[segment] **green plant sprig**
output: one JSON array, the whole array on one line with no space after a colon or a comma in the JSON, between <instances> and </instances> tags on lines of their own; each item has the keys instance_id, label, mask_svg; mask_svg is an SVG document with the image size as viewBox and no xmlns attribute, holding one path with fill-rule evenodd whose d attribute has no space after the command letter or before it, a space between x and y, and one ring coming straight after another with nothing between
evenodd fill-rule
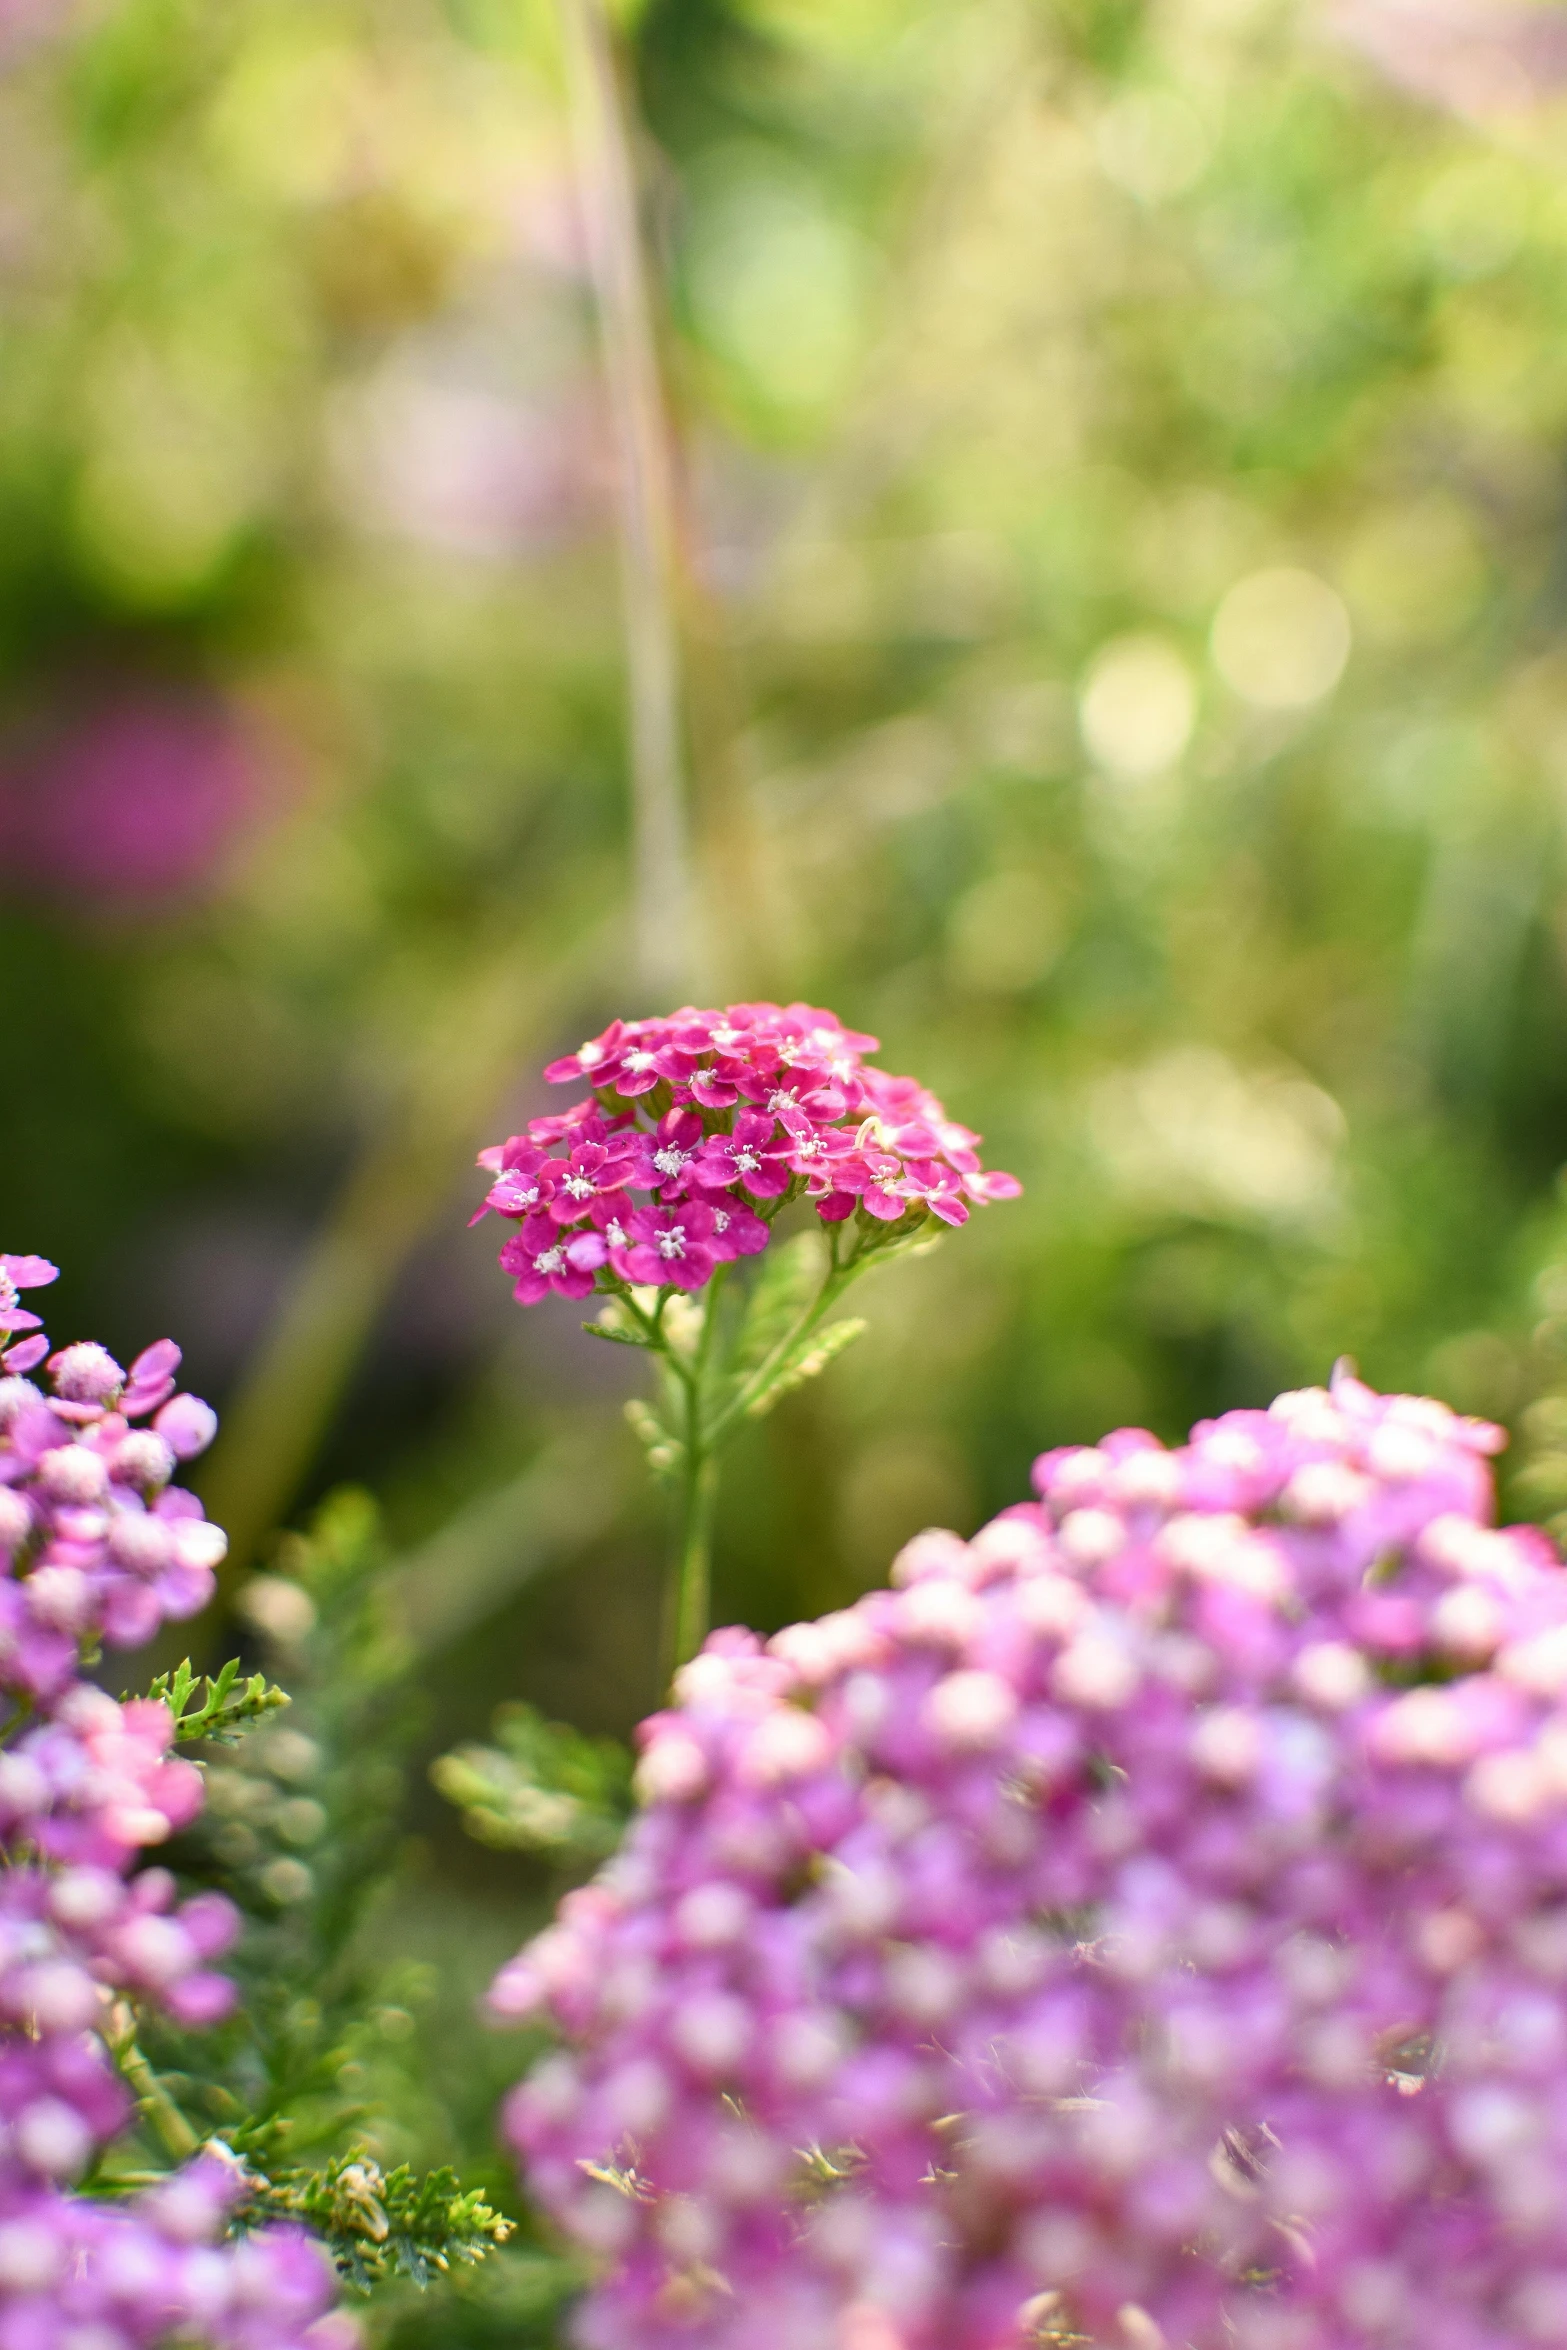
<instances>
[{"instance_id":1,"label":"green plant sprig","mask_svg":"<svg viewBox=\"0 0 1567 2350\"><path fill-rule=\"evenodd\" d=\"M156 1676L146 1695L167 1705L174 1719L176 1741L233 1744L244 1732L291 1702L288 1694L258 1671L240 1681L240 1660L231 1657L214 1676L197 1675L188 1656L172 1672Z\"/></svg>"},{"instance_id":2,"label":"green plant sprig","mask_svg":"<svg viewBox=\"0 0 1567 2350\"><path fill-rule=\"evenodd\" d=\"M465 1826L479 1841L503 1849L528 1850L558 1861L600 1861L618 1846L630 1808L631 1756L616 1740L587 1738L573 1729L547 1721L535 1708L519 1701L502 1707L494 1722L494 1744L468 1744L435 1759L430 1774L436 1789L463 1812Z\"/></svg>"},{"instance_id":3,"label":"green plant sprig","mask_svg":"<svg viewBox=\"0 0 1567 2350\"><path fill-rule=\"evenodd\" d=\"M401 2276L422 2287L459 2266L473 2266L512 2236L515 2224L493 2208L478 2188L464 2189L455 2170L445 2166L420 2175L406 2162L387 2172L359 2145L315 2169L293 2169L268 2177L252 2173L253 2184L238 2217L248 2225L282 2217L301 2221L328 2246L341 2276L362 2294Z\"/></svg>"},{"instance_id":4,"label":"green plant sprig","mask_svg":"<svg viewBox=\"0 0 1567 2350\"><path fill-rule=\"evenodd\" d=\"M767 1251L737 1312L728 1279L739 1267L718 1265L699 1304L673 1286L638 1290L604 1267L596 1282L605 1302L585 1331L602 1340L642 1348L658 1360L657 1400L634 1399L626 1415L654 1475L674 1490L674 1520L665 1606L665 1642L672 1667L695 1655L708 1629L711 1539L721 1454L743 1426L766 1415L782 1397L820 1374L867 1326L860 1318L830 1319L846 1291L873 1267L935 1245L926 1208L913 1207L894 1223L882 1223L858 1209L852 1221L805 1233ZM798 1180L780 1201L756 1204L768 1222L796 1196Z\"/></svg>"},{"instance_id":5,"label":"green plant sprig","mask_svg":"<svg viewBox=\"0 0 1567 2350\"><path fill-rule=\"evenodd\" d=\"M373 1508L363 1494L342 1490L322 1505L308 1534L286 1537L268 1574L253 1578L257 1606L239 1604L294 1689L294 1713L278 1719L284 1693L232 1663L203 1681L186 1661L150 1692L172 1710L183 1742L246 1739L238 1756L211 1755L208 1804L168 1852L182 1879L223 1892L245 1914L246 1930L228 1962L242 1993L232 2013L208 2032L189 2032L155 2009L124 1999L113 2010L112 2054L138 2105L136 2141L91 2176L95 2196L137 2193L209 2145L244 2166L243 2193L230 2222L239 2231L287 2216L322 2238L348 2286L373 2298L373 2339L385 2345L403 2324L449 2323L409 2317L420 2287L452 2288L488 2257L513 2266L513 2229L487 2172L479 2184L447 2168L418 2169L378 2143L383 2129L400 2155L409 2112L387 2097L395 2017L411 2029L421 1970L384 1964L373 1921L379 1904L390 1900L405 1844L400 1800L410 1749L423 1720L412 1651L384 1604L385 1554ZM576 2271L539 2246L524 2254L527 2291L542 2309L570 2289ZM280 1615L277 1595L286 1586L294 1605Z\"/></svg>"}]
</instances>

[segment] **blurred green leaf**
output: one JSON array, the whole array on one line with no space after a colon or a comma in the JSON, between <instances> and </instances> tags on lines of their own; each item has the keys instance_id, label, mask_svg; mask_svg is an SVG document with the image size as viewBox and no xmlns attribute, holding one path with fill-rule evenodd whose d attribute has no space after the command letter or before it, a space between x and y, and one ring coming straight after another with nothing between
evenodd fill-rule
<instances>
[{"instance_id":1,"label":"blurred green leaf","mask_svg":"<svg viewBox=\"0 0 1567 2350\"><path fill-rule=\"evenodd\" d=\"M802 1233L790 1241L772 1244L762 1257L735 1350L735 1366L742 1371L754 1370L770 1355L809 1306L826 1274L828 1261L826 1241L819 1228Z\"/></svg>"},{"instance_id":2,"label":"blurred green leaf","mask_svg":"<svg viewBox=\"0 0 1567 2350\"><path fill-rule=\"evenodd\" d=\"M482 1842L504 1848L533 1850L559 1858L601 1859L618 1846L630 1809L631 1757L616 1741L586 1738L566 1726L549 1722L533 1707L516 1701L500 1709L493 1726L495 1745L466 1744L431 1765L431 1779L442 1794L462 1811L467 1830Z\"/></svg>"},{"instance_id":3,"label":"blurred green leaf","mask_svg":"<svg viewBox=\"0 0 1567 2350\"><path fill-rule=\"evenodd\" d=\"M866 1331L868 1324L864 1318L849 1318L819 1329L783 1358L768 1386L747 1408L749 1418L764 1417L781 1398L818 1376L850 1345Z\"/></svg>"}]
</instances>

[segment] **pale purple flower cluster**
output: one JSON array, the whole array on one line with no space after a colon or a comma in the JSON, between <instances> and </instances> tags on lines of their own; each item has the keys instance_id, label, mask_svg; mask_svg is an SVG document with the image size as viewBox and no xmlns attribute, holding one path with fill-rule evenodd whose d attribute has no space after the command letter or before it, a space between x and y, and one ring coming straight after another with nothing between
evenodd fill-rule
<instances>
[{"instance_id":1,"label":"pale purple flower cluster","mask_svg":"<svg viewBox=\"0 0 1567 2350\"><path fill-rule=\"evenodd\" d=\"M244 2168L213 2145L167 2183L122 2206L40 2187L6 2196L0 2208L0 2342L9 2350L146 2350L173 2341L213 2345L215 2350L345 2350L353 2329L341 2315L321 2315L332 2291L326 2257L302 2230L280 2226L232 2243L219 2242L230 2210L245 2192Z\"/></svg>"},{"instance_id":2,"label":"pale purple flower cluster","mask_svg":"<svg viewBox=\"0 0 1567 2350\"><path fill-rule=\"evenodd\" d=\"M216 1417L204 1402L173 1390L180 1349L166 1339L145 1350L126 1372L100 1345L79 1343L50 1356L35 1315L19 1307L17 1290L54 1278L54 1269L38 1258L0 1257L0 1329L30 1331L0 1358L0 1554L8 1568L0 1589L0 1691L25 1700L46 1700L74 1677L80 1641L100 1637L122 1648L143 1644L164 1621L192 1616L209 1600L227 1539L205 1520L197 1498L169 1482L178 1461L204 1451L216 1430ZM46 1358L51 1393L20 1374Z\"/></svg>"},{"instance_id":3,"label":"pale purple flower cluster","mask_svg":"<svg viewBox=\"0 0 1567 2350\"><path fill-rule=\"evenodd\" d=\"M970 1540L928 1533L902 1552L891 1589L768 1641L717 1633L642 1734L641 1812L624 1850L498 1978L497 2014L550 2020L566 2040L512 2096L506 2122L536 2196L603 2269L576 2322L590 2350L994 2350L1071 2337L1122 2350L1516 2349L1567 2340L1567 1574L1538 1532L1490 1526L1493 1430L1425 1399L1378 1396L1345 1372L1321 1389L1203 1424L1175 1451L1136 1429L1037 1463L1039 1502L1009 1510Z\"/></svg>"},{"instance_id":4,"label":"pale purple flower cluster","mask_svg":"<svg viewBox=\"0 0 1567 2350\"><path fill-rule=\"evenodd\" d=\"M953 1226L966 1221L969 1203L1017 1196L1016 1178L980 1167L978 1135L950 1120L939 1101L913 1079L892 1076L862 1059L878 1040L845 1029L830 1011L759 1003L630 1022L619 1021L544 1072L552 1083L588 1082L593 1092L567 1112L530 1121L527 1132L479 1155L496 1179L479 1214L493 1210L519 1224L499 1255L519 1303L533 1304L552 1292L584 1298L604 1265L629 1284L699 1290L721 1264L765 1249L771 1217L786 1200L805 1195L825 1223L841 1222L858 1212L884 1226L934 1216Z\"/></svg>"},{"instance_id":5,"label":"pale purple flower cluster","mask_svg":"<svg viewBox=\"0 0 1567 2350\"><path fill-rule=\"evenodd\" d=\"M1494 0L1331 0L1327 17L1332 30L1359 50L1395 87L1475 122L1514 115L1550 102L1567 80L1567 30L1558 10Z\"/></svg>"},{"instance_id":6,"label":"pale purple flower cluster","mask_svg":"<svg viewBox=\"0 0 1567 2350\"><path fill-rule=\"evenodd\" d=\"M177 1459L203 1450L217 1425L207 1405L173 1392L178 1350L166 1341L145 1351L127 1373L98 1345L75 1345L53 1355L17 1292L52 1281L56 1270L39 1258L0 1257L0 1425L0 2149L0 2350L144 2350L177 2337L226 2350L337 2350L330 2263L299 2229L270 2229L234 2246L216 2242L245 2185L242 2167L215 2145L154 2191L117 2206L67 2191L132 2119L133 2102L107 2044L141 2004L157 2007L187 2029L213 2024L233 2005L234 1985L209 1965L235 1938L239 1913L216 1893L180 1901L170 1873L133 1864L201 1810L201 1773L171 1754L176 1725L161 1700L118 1702L81 1678L83 1642L140 1643L166 1619L191 1614L208 1597L224 1543L193 1497L168 1486ZM20 1375L46 1359L51 1393Z\"/></svg>"}]
</instances>

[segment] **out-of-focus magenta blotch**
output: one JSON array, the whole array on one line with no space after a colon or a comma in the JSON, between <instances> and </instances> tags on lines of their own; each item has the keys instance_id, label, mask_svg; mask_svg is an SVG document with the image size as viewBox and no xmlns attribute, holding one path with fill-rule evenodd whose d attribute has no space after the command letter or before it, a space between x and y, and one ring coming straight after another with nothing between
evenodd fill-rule
<instances>
[{"instance_id":1,"label":"out-of-focus magenta blotch","mask_svg":"<svg viewBox=\"0 0 1567 2350\"><path fill-rule=\"evenodd\" d=\"M80 716L61 722L34 744L0 748L0 868L8 886L80 905L131 909L178 900L216 880L232 845L261 812L270 790L259 743L216 695L141 687L98 697Z\"/></svg>"}]
</instances>

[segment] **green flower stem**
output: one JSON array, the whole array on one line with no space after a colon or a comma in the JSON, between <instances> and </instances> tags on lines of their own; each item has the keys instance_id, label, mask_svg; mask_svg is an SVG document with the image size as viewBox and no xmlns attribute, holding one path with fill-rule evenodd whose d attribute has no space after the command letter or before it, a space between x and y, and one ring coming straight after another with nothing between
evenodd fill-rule
<instances>
[{"instance_id":1,"label":"green flower stem","mask_svg":"<svg viewBox=\"0 0 1567 2350\"><path fill-rule=\"evenodd\" d=\"M0 1727L0 1750L8 1745L14 1737L27 1727L33 1718L34 1708L32 1699L24 1695L16 1701L16 1710Z\"/></svg>"},{"instance_id":2,"label":"green flower stem","mask_svg":"<svg viewBox=\"0 0 1567 2350\"><path fill-rule=\"evenodd\" d=\"M728 1266L720 1265L709 1283L698 1342L688 1365L671 1348L666 1357L684 1387L683 1462L666 1601L666 1624L674 1669L696 1655L707 1633L710 1608L711 1533L718 1486L718 1465L711 1432L704 1422L704 1403L719 1323L720 1300Z\"/></svg>"},{"instance_id":3,"label":"green flower stem","mask_svg":"<svg viewBox=\"0 0 1567 2350\"><path fill-rule=\"evenodd\" d=\"M120 2072L133 2091L140 2114L173 2160L183 2163L196 2153L202 2141L163 2085L136 2039L134 2023L124 2008L117 2009L117 2018L124 2017L123 2027L109 2041Z\"/></svg>"},{"instance_id":4,"label":"green flower stem","mask_svg":"<svg viewBox=\"0 0 1567 2350\"><path fill-rule=\"evenodd\" d=\"M706 1441L710 1448L725 1440L739 1421L765 1403L774 1381L799 1344L813 1332L857 1276L867 1268L867 1260L859 1258L831 1267L816 1297L706 1429Z\"/></svg>"},{"instance_id":5,"label":"green flower stem","mask_svg":"<svg viewBox=\"0 0 1567 2350\"><path fill-rule=\"evenodd\" d=\"M674 1292L666 1286L650 1308L618 1277L604 1281L641 1333L641 1343L662 1361L668 1384L664 1426L672 1449L678 1444L679 1476L664 1606L664 1646L671 1671L697 1654L708 1630L712 1531L721 1450L745 1420L764 1409L782 1379L798 1366L800 1351L854 1281L889 1252L876 1236L857 1235L850 1255L843 1255L843 1229L833 1226L828 1268L814 1297L748 1377L733 1385L720 1339L723 1289L730 1267L720 1264L710 1281L694 1343L686 1343L666 1326L666 1311Z\"/></svg>"},{"instance_id":6,"label":"green flower stem","mask_svg":"<svg viewBox=\"0 0 1567 2350\"><path fill-rule=\"evenodd\" d=\"M688 1447L680 1491L675 1544L671 1562L668 1606L673 1625L673 1662L677 1669L699 1651L708 1629L710 1603L711 1528L718 1487L718 1459L708 1450Z\"/></svg>"}]
</instances>

